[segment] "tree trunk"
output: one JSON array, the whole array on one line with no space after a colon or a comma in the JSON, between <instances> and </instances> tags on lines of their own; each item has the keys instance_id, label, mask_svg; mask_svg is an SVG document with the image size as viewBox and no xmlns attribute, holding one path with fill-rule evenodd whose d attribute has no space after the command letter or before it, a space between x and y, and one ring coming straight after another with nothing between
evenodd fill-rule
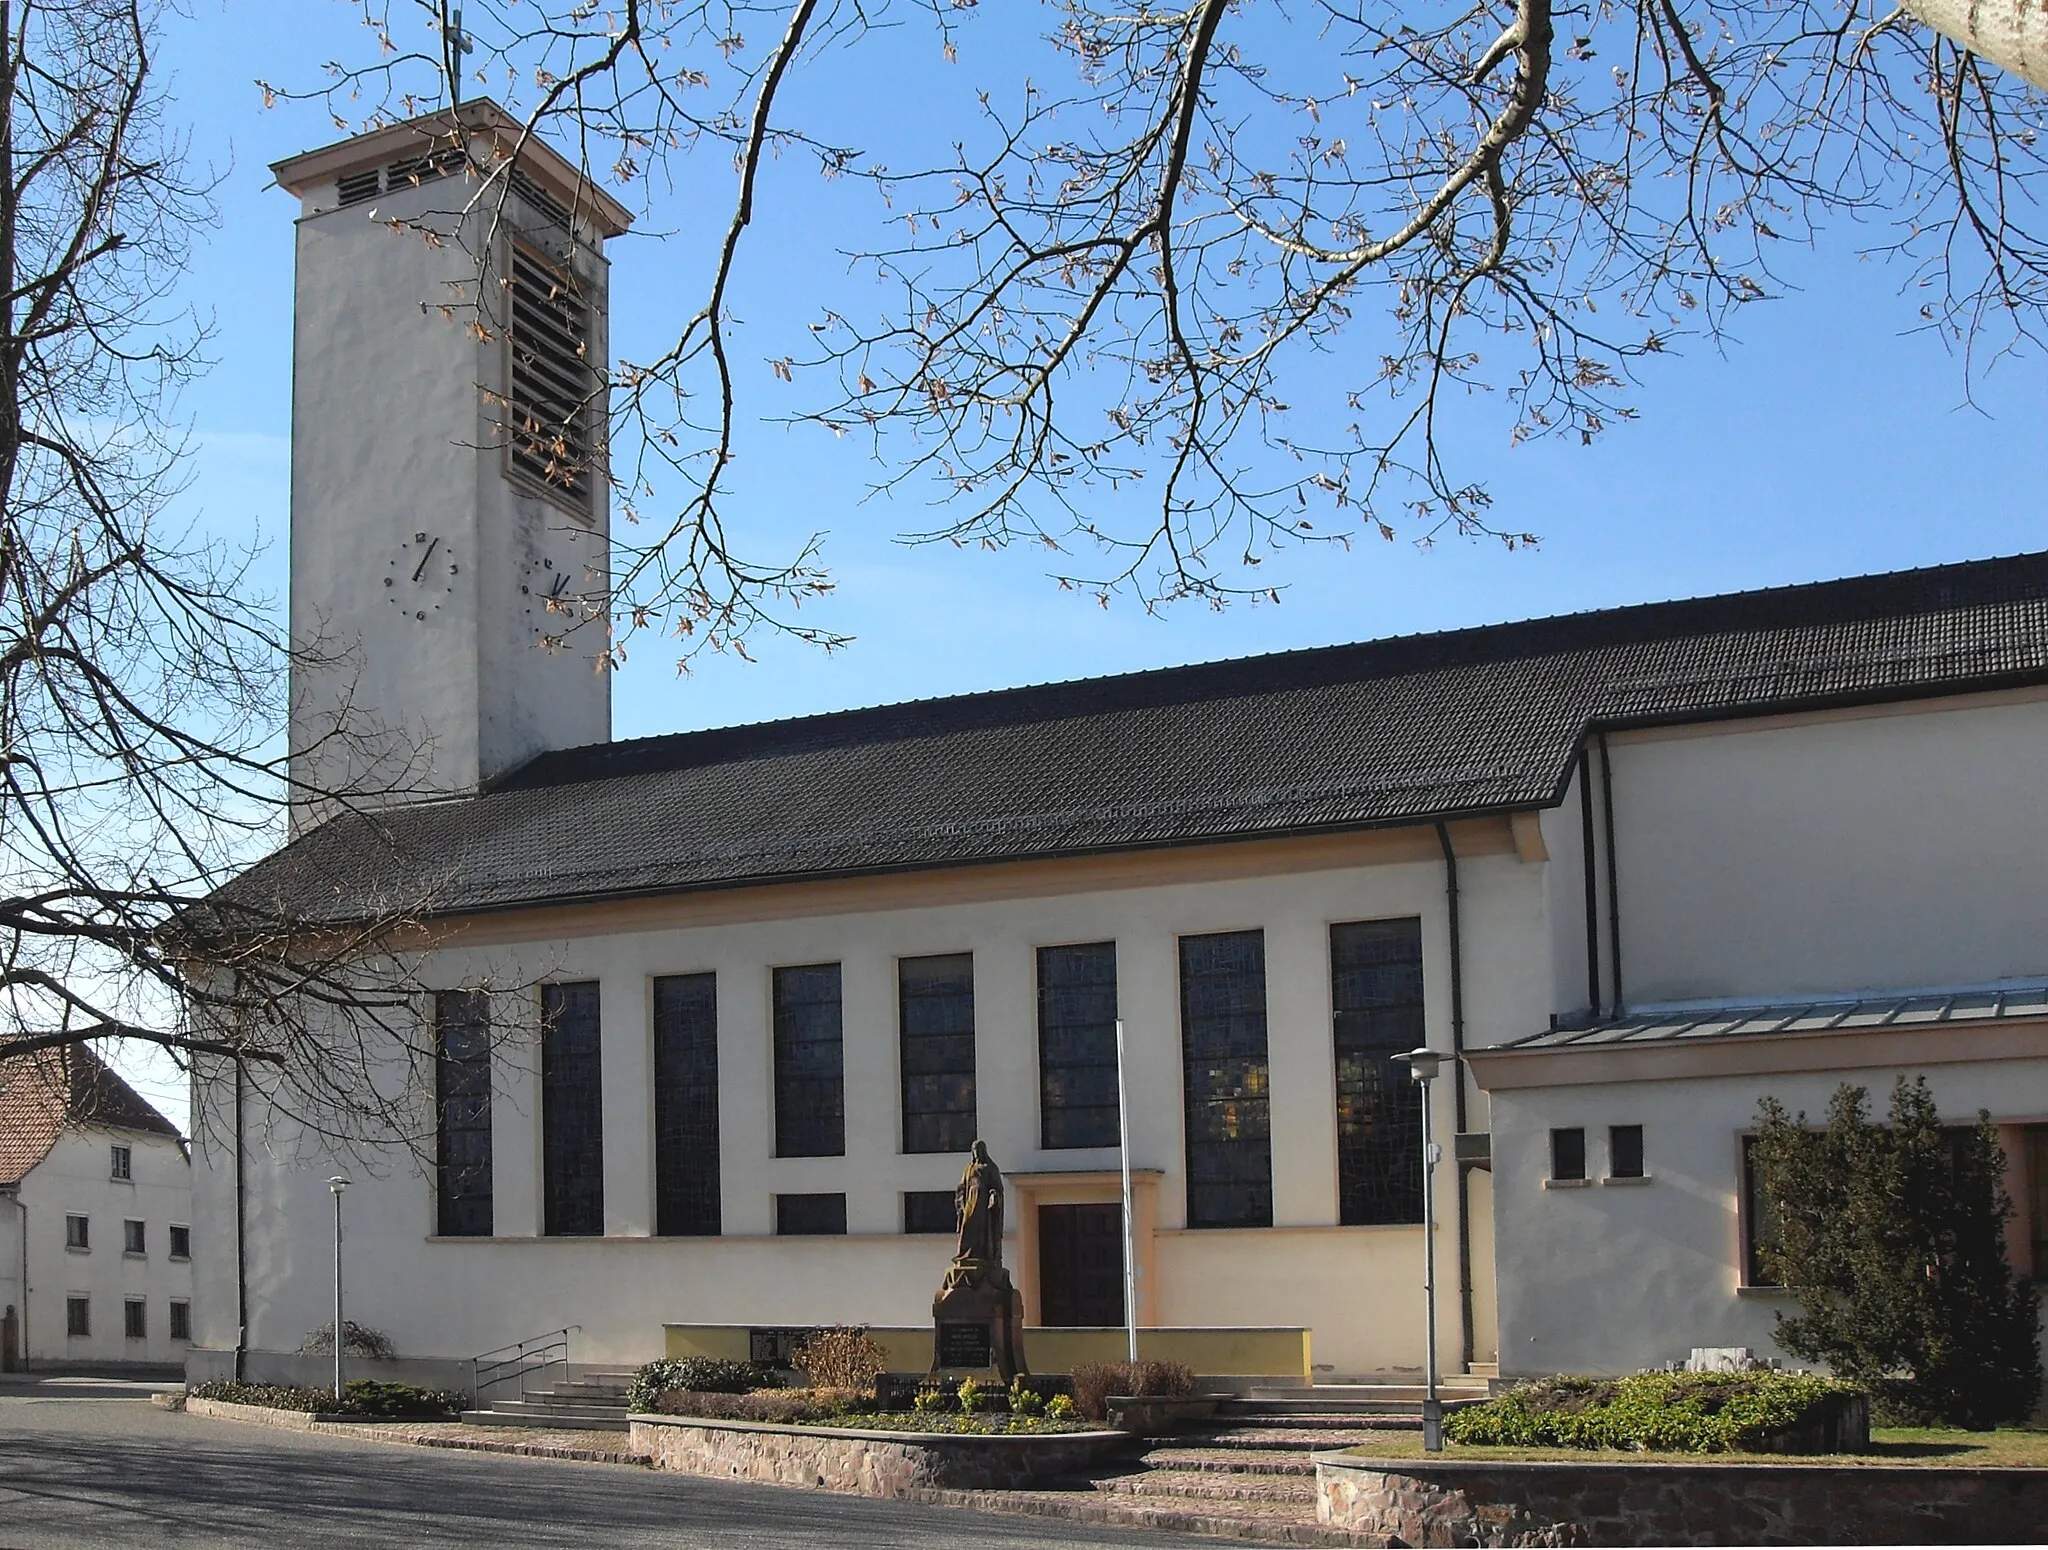
<instances>
[{"instance_id":1,"label":"tree trunk","mask_svg":"<svg viewBox=\"0 0 2048 1550\"><path fill-rule=\"evenodd\" d=\"M1947 37L2009 73L2016 75L2038 88L2048 89L2048 0L1903 0L1905 10Z\"/></svg>"}]
</instances>

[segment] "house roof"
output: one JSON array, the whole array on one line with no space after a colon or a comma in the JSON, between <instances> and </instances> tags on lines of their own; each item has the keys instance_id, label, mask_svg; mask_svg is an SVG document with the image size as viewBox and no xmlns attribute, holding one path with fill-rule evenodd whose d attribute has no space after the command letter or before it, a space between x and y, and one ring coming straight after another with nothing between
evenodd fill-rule
<instances>
[{"instance_id":1,"label":"house roof","mask_svg":"<svg viewBox=\"0 0 2048 1550\"><path fill-rule=\"evenodd\" d=\"M1576 1029L1558 1028L1491 1046L1490 1050L1579 1049L1624 1045L1669 1044L1771 1035L1922 1027L1928 1025L2048 1018L2048 986L2030 985L1951 991L1893 993L1856 998L1792 1001L1768 1005L1736 1004L1637 1013Z\"/></svg>"},{"instance_id":2,"label":"house roof","mask_svg":"<svg viewBox=\"0 0 2048 1550\"><path fill-rule=\"evenodd\" d=\"M178 1137L178 1129L107 1066L90 1048L82 1044L59 1046L0 1061L0 1182L16 1182L43 1159L66 1127L83 1124Z\"/></svg>"},{"instance_id":3,"label":"house roof","mask_svg":"<svg viewBox=\"0 0 2048 1550\"><path fill-rule=\"evenodd\" d=\"M462 913L562 902L1390 825L1555 805L1588 729L1693 721L2048 682L2048 553L1590 613L582 747L543 755L480 794L336 818L302 836L221 891L220 903L303 920Z\"/></svg>"}]
</instances>

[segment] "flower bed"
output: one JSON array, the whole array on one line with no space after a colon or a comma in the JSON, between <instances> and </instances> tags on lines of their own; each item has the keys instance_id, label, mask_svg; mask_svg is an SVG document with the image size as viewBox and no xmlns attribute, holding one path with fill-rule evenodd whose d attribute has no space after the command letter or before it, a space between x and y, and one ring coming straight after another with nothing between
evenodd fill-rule
<instances>
[{"instance_id":1,"label":"flower bed","mask_svg":"<svg viewBox=\"0 0 2048 1550\"><path fill-rule=\"evenodd\" d=\"M1694 1453L1727 1452L1824 1453L1860 1451L1869 1445L1869 1400L1861 1388L1817 1375L1761 1371L1740 1373L1647 1373L1621 1379L1558 1377L1522 1384L1496 1399L1456 1411L1445 1421L1445 1435L1453 1444Z\"/></svg>"},{"instance_id":2,"label":"flower bed","mask_svg":"<svg viewBox=\"0 0 2048 1550\"><path fill-rule=\"evenodd\" d=\"M224 1381L196 1384L188 1390L191 1399L288 1412L370 1419L442 1419L457 1415L467 1406L467 1395L426 1389L414 1385L363 1379L345 1383L343 1399L337 1403L331 1389Z\"/></svg>"}]
</instances>

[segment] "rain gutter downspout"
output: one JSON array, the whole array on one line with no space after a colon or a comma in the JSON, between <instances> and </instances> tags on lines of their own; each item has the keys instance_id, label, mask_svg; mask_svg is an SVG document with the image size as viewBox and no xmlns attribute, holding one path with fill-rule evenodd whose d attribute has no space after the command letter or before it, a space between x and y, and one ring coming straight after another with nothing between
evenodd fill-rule
<instances>
[{"instance_id":1,"label":"rain gutter downspout","mask_svg":"<svg viewBox=\"0 0 2048 1550\"><path fill-rule=\"evenodd\" d=\"M20 1182L16 1181L9 1191L19 1213L20 1237L20 1340L18 1354L23 1374L30 1371L29 1302L28 1207L20 1192Z\"/></svg>"},{"instance_id":2,"label":"rain gutter downspout","mask_svg":"<svg viewBox=\"0 0 2048 1550\"><path fill-rule=\"evenodd\" d=\"M238 1057L234 1062L235 1221L235 1252L237 1295L237 1325L232 1377L237 1383L246 1381L246 1365L248 1318L248 1293L245 1258L246 1240L246 1175L244 1163L244 1064Z\"/></svg>"},{"instance_id":3,"label":"rain gutter downspout","mask_svg":"<svg viewBox=\"0 0 2048 1550\"><path fill-rule=\"evenodd\" d=\"M1447 823L1438 820L1435 826L1444 861L1449 944L1455 1133L1454 1140L1468 1131L1466 1081L1463 1056L1465 1041L1460 892L1457 859ZM1469 1211L1469 1166L1461 1159L1455 1163L1457 1208L1458 1270L1462 1370L1469 1372L1475 1355L1471 1241Z\"/></svg>"}]
</instances>

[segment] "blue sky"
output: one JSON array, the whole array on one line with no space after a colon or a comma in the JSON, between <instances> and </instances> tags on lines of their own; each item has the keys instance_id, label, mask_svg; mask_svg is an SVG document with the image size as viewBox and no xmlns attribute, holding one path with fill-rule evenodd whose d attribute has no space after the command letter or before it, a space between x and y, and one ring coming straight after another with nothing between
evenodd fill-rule
<instances>
[{"instance_id":1,"label":"blue sky","mask_svg":"<svg viewBox=\"0 0 2048 1550\"><path fill-rule=\"evenodd\" d=\"M1654 362L1638 401L1643 417L1588 447L1559 442L1507 447L1505 430L1470 444L1472 471L1492 481L1501 525L1541 534L1539 549L1509 554L1490 541L1445 540L1425 552L1404 541L1283 557L1266 566L1284 601L1218 612L1186 605L1159 618L1055 590L1032 554L905 548L893 536L924 518L916 503L862 504L870 470L856 447L813 429L751 428L743 444L734 514L766 546L821 528L839 588L820 618L857 639L833 658L788 642L759 642L757 664L716 658L682 680L658 653L643 653L617 677L615 734L628 736L2022 551L2048 545L2040 487L2042 364L2038 356L2008 359L1976 386L1968 408L1962 366L1934 337L1915 333L1901 269L1857 258L1853 231L1785 261L1795 292L1742 313L1738 339L1722 351L1695 341ZM280 591L287 504L293 201L269 185L268 162L337 137L320 107L286 104L265 112L253 78L310 85L327 57L364 53L365 38L343 0L200 0L167 34L172 118L190 124L194 159L223 170L218 229L202 235L186 295L215 321L215 367L186 400L198 438L190 507L210 528L272 543L264 571ZM778 326L796 327L807 275L834 278L845 268L811 223L816 183L791 181L768 188L756 239L764 267L739 292L743 362L766 362ZM614 245L614 354L643 350L676 306L678 243L653 238ZM936 97L885 90L892 112L933 113ZM728 175L707 165L683 192L720 196ZM683 229L704 213L679 196L662 213ZM764 408L782 411L764 363L753 386ZM971 80L976 35L962 37L962 81Z\"/></svg>"}]
</instances>

